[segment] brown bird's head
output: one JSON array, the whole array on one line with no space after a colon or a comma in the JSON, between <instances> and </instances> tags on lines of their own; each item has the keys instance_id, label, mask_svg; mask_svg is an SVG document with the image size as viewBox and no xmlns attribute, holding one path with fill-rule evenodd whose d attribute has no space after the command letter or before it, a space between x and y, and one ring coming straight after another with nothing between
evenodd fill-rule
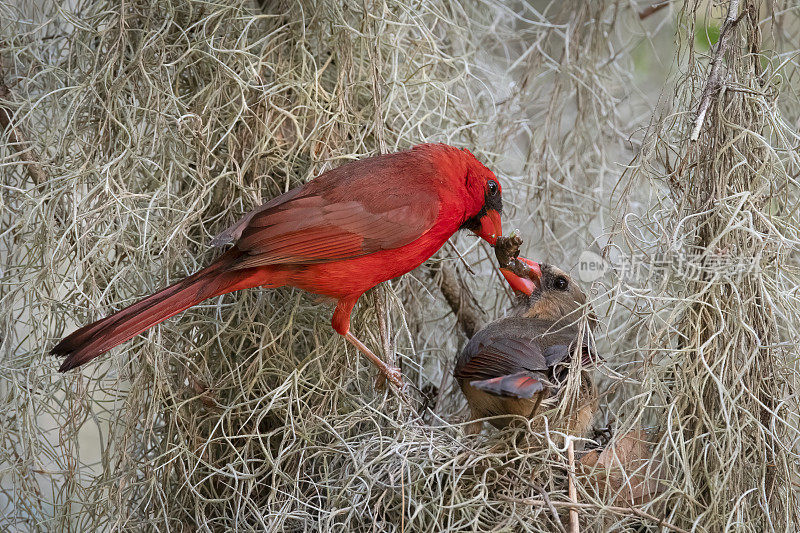
<instances>
[{"instance_id":1,"label":"brown bird's head","mask_svg":"<svg viewBox=\"0 0 800 533\"><path fill-rule=\"evenodd\" d=\"M579 286L566 272L552 265L534 262L522 257L517 259L528 265L528 277L522 277L504 268L500 270L511 286L520 297L513 311L513 315L540 319L557 321L565 318L576 322L581 318L584 308L588 305L586 296ZM594 326L596 319L590 307L589 312L590 325Z\"/></svg>"}]
</instances>

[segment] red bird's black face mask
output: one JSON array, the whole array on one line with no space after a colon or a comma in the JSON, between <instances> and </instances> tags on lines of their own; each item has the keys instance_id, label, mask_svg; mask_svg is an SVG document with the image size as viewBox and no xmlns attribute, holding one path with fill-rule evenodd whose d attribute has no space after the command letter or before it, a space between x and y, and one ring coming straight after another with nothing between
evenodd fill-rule
<instances>
[{"instance_id":1,"label":"red bird's black face mask","mask_svg":"<svg viewBox=\"0 0 800 533\"><path fill-rule=\"evenodd\" d=\"M471 231L488 242L490 245L495 246L498 237L502 236L502 222L501 218L502 208L502 198L500 186L495 180L489 179L486 188L484 195L484 205L479 213L462 224L461 229L466 229Z\"/></svg>"}]
</instances>

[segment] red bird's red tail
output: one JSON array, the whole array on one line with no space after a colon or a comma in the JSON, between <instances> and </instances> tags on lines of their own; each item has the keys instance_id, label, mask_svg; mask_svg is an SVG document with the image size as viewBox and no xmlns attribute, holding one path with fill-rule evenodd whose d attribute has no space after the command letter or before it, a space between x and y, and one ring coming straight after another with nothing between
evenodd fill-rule
<instances>
[{"instance_id":1,"label":"red bird's red tail","mask_svg":"<svg viewBox=\"0 0 800 533\"><path fill-rule=\"evenodd\" d=\"M229 271L231 267L241 253L232 249L223 255L208 267L170 286L111 315L81 328L64 338L51 350L51 354L66 358L58 370L63 372L81 365L167 319L209 298L260 283L247 284L247 271Z\"/></svg>"}]
</instances>

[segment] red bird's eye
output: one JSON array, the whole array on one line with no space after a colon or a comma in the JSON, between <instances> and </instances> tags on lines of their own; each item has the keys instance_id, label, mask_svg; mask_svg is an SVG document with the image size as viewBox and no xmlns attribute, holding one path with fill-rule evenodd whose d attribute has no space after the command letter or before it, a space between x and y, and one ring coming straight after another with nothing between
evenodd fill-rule
<instances>
[{"instance_id":1,"label":"red bird's eye","mask_svg":"<svg viewBox=\"0 0 800 533\"><path fill-rule=\"evenodd\" d=\"M496 181L490 179L487 183L487 189L490 196L495 196L499 191L499 186Z\"/></svg>"}]
</instances>

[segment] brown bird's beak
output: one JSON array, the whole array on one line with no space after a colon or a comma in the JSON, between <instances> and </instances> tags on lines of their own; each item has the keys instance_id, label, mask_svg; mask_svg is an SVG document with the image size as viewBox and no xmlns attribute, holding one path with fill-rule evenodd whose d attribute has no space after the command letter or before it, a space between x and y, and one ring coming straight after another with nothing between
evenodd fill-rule
<instances>
[{"instance_id":1,"label":"brown bird's beak","mask_svg":"<svg viewBox=\"0 0 800 533\"><path fill-rule=\"evenodd\" d=\"M542 274L540 264L523 257L519 257L516 259L528 267L525 273L525 277L519 275L506 268L500 268L501 272L513 290L521 292L528 296L532 294L535 289L541 285L541 278Z\"/></svg>"},{"instance_id":2,"label":"brown bird's beak","mask_svg":"<svg viewBox=\"0 0 800 533\"><path fill-rule=\"evenodd\" d=\"M502 236L502 220L499 212L493 209L487 209L485 215L480 218L480 230L475 232L477 235L487 241L491 246L495 246L498 237Z\"/></svg>"}]
</instances>

